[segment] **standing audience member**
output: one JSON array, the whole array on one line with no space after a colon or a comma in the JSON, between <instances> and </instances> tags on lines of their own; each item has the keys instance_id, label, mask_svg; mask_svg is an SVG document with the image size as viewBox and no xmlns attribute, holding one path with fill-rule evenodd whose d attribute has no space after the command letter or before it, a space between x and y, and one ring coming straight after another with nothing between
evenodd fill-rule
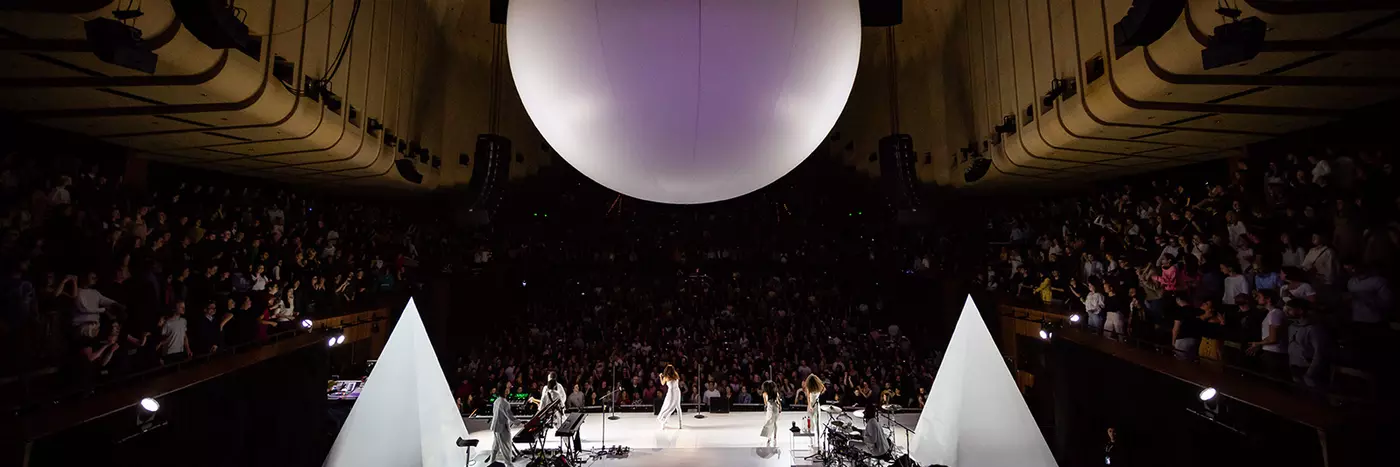
<instances>
[{"instance_id":1,"label":"standing audience member","mask_svg":"<svg viewBox=\"0 0 1400 467\"><path fill-rule=\"evenodd\" d=\"M184 316L185 312L185 302L176 302L173 307L172 312L167 316L161 329L162 341L159 347L161 359L165 363L181 361L194 355L188 336L188 324Z\"/></svg>"}]
</instances>

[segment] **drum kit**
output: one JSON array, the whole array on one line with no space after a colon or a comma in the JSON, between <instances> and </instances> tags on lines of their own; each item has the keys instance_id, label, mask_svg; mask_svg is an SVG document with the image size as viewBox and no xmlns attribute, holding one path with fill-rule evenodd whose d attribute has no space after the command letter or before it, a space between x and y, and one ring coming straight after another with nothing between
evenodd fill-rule
<instances>
[{"instance_id":1,"label":"drum kit","mask_svg":"<svg viewBox=\"0 0 1400 467\"><path fill-rule=\"evenodd\" d=\"M863 421L863 409L848 412L837 406L824 405L819 407L827 422L820 429L825 441L824 450L814 455L813 459L820 459L824 465L861 467L890 465L895 456L889 454L879 456L871 453L865 439L865 427ZM886 437L890 446L894 445L890 434L884 427L875 427L882 431L881 435ZM901 408L893 405L886 405L881 408L887 413Z\"/></svg>"}]
</instances>

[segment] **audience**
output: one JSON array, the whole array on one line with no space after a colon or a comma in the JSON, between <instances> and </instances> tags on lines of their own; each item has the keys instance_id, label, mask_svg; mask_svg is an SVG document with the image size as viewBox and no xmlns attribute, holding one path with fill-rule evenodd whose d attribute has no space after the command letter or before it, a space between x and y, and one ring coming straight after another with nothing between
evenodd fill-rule
<instances>
[{"instance_id":1,"label":"audience","mask_svg":"<svg viewBox=\"0 0 1400 467\"><path fill-rule=\"evenodd\" d=\"M5 268L0 290L6 301L0 331L4 357L0 362L0 374L22 373L56 365L73 372L71 380L85 384L263 338L274 328L288 330L299 317L324 315L352 301L404 288L415 254L414 242L439 240L414 224L399 220L398 209L309 197L222 174L152 166L149 186L131 184L102 164L119 165L121 156L93 159L24 152L12 153L0 160L0 197L7 209L0 216L0 267ZM335 278L335 294L315 285L329 278ZM201 311L193 320L183 316L187 305ZM243 302L237 310L225 302Z\"/></svg>"},{"instance_id":2,"label":"audience","mask_svg":"<svg viewBox=\"0 0 1400 467\"><path fill-rule=\"evenodd\" d=\"M1306 159L1260 151L1243 160L1229 162L1231 177L1215 163L1157 174L1086 195L1037 202L989 213L990 235L994 256L986 274L989 278L990 290L1050 304L1062 303L1062 288L1075 297L1069 309L1085 311L1087 327L1116 338L1128 337L1173 347L1178 358L1227 360L1281 376L1283 355L1294 369L1294 379L1311 387L1326 386L1337 345L1331 336L1339 334L1361 349L1378 339L1394 339L1385 323L1397 321L1391 288L1400 242L1400 199L1392 163L1382 152L1367 149L1339 156L1337 150L1314 150ZM1116 304L1099 289L1125 291L1143 311L1130 310L1128 324L1104 316L1133 306ZM1224 355L1223 341L1241 342L1246 351L1238 361ZM1345 164L1330 164L1340 157L1348 158ZM1294 242L1298 238L1309 239L1305 247Z\"/></svg>"},{"instance_id":3,"label":"audience","mask_svg":"<svg viewBox=\"0 0 1400 467\"><path fill-rule=\"evenodd\" d=\"M455 370L448 373L468 411L482 409L509 384L534 395L550 370L556 372L567 387L578 387L583 406L610 405L607 394L617 386L617 404L649 406L666 395L657 375L669 363L682 374L683 402L704 405L717 396L736 404L754 404L764 380L774 380L785 404L806 403L800 385L807 373L827 379L825 401L847 405L880 404L881 396L859 390L887 386L886 403L917 407L919 390L930 385L939 360L929 339L915 342L921 323L899 319L901 305L880 286L898 280L929 280L947 264L935 256L953 243L920 234L902 239L884 220L866 219L882 201L873 184L856 174L813 163L801 177L824 183L792 184L786 180L742 198L708 206L665 206L625 199L600 187L586 185L560 193L561 182L546 174L517 183L502 216L525 212L524 218L500 222L496 238L511 240L488 256L473 251L473 264L484 266L484 275L514 273L526 301L524 314L491 321L490 329L465 344Z\"/></svg>"}]
</instances>

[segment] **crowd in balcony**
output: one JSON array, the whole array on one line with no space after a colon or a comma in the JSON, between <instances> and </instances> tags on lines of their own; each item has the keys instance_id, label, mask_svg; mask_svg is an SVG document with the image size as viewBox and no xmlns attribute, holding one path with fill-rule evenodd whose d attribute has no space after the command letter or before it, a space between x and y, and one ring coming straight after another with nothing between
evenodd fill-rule
<instances>
[{"instance_id":1,"label":"crowd in balcony","mask_svg":"<svg viewBox=\"0 0 1400 467\"><path fill-rule=\"evenodd\" d=\"M93 158L65 156L39 150L8 153L0 162L0 199L6 207L0 220L0 263L4 276L0 283L5 312L0 324L3 374L11 375L53 368L73 385L84 386L148 368L267 339L269 335L297 327L301 321L386 292L402 289L418 254L415 244L422 236L413 225L395 220L395 211L357 203L331 202L254 181L207 172L151 167L149 183L125 183L121 156L94 153Z\"/></svg>"},{"instance_id":2,"label":"crowd in balcony","mask_svg":"<svg viewBox=\"0 0 1400 467\"><path fill-rule=\"evenodd\" d=\"M869 178L815 162L798 170L807 171L746 197L709 206L666 206L629 199L585 182L560 194L561 183L544 176L511 187L512 211L525 217L505 224L513 241L490 261L518 271L526 312L496 321L460 355L456 371L448 371L465 414L480 410L501 393L528 393L537 396L548 372L557 373L572 406L612 406L609 394L617 388L615 405L650 407L664 397L665 386L657 379L666 365L674 365L683 378L680 387L688 410L717 398L731 404L761 404L759 391L764 381L774 380L786 404L804 406L807 400L801 384L812 373L825 381L824 401L846 405L920 407L940 361L932 339L912 337L929 335L918 320L901 320L910 305L889 296L894 280L929 280L939 266L937 236L899 238Z\"/></svg>"},{"instance_id":3,"label":"crowd in balcony","mask_svg":"<svg viewBox=\"0 0 1400 467\"><path fill-rule=\"evenodd\" d=\"M1116 339L1137 339L1164 345L1180 359L1225 360L1254 368L1281 380L1291 380L1316 388L1328 386L1333 366L1344 359L1349 365L1368 366L1373 347L1386 340L1397 317L1391 286L1400 258L1400 181L1389 155L1374 147L1308 148L1297 152L1257 151L1247 158L1207 164L1122 182L1081 195L1028 203L992 215L991 265L979 278L986 289L1082 313L1088 327Z\"/></svg>"}]
</instances>

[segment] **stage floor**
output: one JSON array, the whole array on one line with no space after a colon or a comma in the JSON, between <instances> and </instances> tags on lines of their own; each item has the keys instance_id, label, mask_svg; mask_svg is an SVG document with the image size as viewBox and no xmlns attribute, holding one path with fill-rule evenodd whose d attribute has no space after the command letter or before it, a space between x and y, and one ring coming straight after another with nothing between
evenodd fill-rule
<instances>
[{"instance_id":1,"label":"stage floor","mask_svg":"<svg viewBox=\"0 0 1400 467\"><path fill-rule=\"evenodd\" d=\"M671 417L667 430L658 430L654 416L649 413L619 413L620 420L606 420L605 414L589 414L581 429L583 449L593 449L605 446L626 446L632 449L630 457L617 459L606 458L597 460L593 465L611 467L654 466L679 467L724 465L729 466L787 466L812 464L802 458L812 453L811 437L794 437L789 430L793 422L803 425L805 412L785 412L779 417L779 435L776 448L764 448L765 439L759 435L764 417L762 412L740 412L724 414L707 414L705 419L696 419L693 412ZM471 439L480 439L479 447L473 451L472 466L487 466L493 443L487 419L467 419ZM908 432L895 425L893 435L896 446L907 448ZM896 419L910 427L917 418L918 413L896 415ZM551 435L546 446L556 449L561 443ZM516 465L523 466L527 461L521 459ZM683 428L677 429L677 421L683 422Z\"/></svg>"}]
</instances>

